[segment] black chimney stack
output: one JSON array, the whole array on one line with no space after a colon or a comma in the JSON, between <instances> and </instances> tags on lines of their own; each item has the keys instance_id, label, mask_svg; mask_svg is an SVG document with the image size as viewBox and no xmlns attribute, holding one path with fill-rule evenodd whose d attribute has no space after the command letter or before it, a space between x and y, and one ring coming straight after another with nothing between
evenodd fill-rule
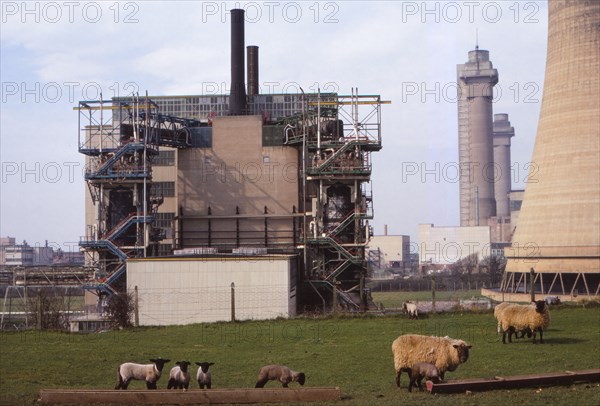
<instances>
[{"instance_id":1,"label":"black chimney stack","mask_svg":"<svg viewBox=\"0 0 600 406\"><path fill-rule=\"evenodd\" d=\"M247 81L248 79L247 92L248 96L253 96L259 94L259 59L258 55L259 47L253 45L247 47Z\"/></svg>"},{"instance_id":2,"label":"black chimney stack","mask_svg":"<svg viewBox=\"0 0 600 406\"><path fill-rule=\"evenodd\" d=\"M244 69L245 65L244 52L245 43L244 34L244 9L231 9L231 92L229 100L229 111L230 115L241 115L245 113L246 107L246 97L244 75Z\"/></svg>"}]
</instances>

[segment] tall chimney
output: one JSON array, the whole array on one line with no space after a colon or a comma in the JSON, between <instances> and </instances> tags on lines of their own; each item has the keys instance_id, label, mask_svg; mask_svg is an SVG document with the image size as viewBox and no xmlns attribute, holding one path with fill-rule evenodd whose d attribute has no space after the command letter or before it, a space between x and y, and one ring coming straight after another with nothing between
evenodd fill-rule
<instances>
[{"instance_id":1,"label":"tall chimney","mask_svg":"<svg viewBox=\"0 0 600 406\"><path fill-rule=\"evenodd\" d=\"M259 94L259 60L258 53L259 51L258 46L247 46L247 77L248 83L247 88L247 92L249 96L253 96Z\"/></svg>"},{"instance_id":2,"label":"tall chimney","mask_svg":"<svg viewBox=\"0 0 600 406\"><path fill-rule=\"evenodd\" d=\"M244 69L245 65L244 54L245 41L244 36L244 9L231 9L231 92L229 100L229 111L230 115L241 115L245 113L246 107L246 97L244 75Z\"/></svg>"},{"instance_id":3,"label":"tall chimney","mask_svg":"<svg viewBox=\"0 0 600 406\"><path fill-rule=\"evenodd\" d=\"M580 295L589 289L591 295L598 294L600 287L600 111L598 107L598 95L600 91L600 4L597 0L564 1L548 1L548 41L543 96L530 172L511 248L504 251L507 258L506 277L516 280L529 272L532 266L547 291L551 282L561 273L559 289L563 286L563 278L567 295L578 289Z\"/></svg>"}]
</instances>

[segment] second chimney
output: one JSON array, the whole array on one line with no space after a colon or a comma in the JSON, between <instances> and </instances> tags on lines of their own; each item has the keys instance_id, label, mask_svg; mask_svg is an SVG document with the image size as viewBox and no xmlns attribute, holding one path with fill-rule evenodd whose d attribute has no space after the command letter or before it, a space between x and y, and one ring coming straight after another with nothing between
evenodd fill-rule
<instances>
[{"instance_id":1,"label":"second chimney","mask_svg":"<svg viewBox=\"0 0 600 406\"><path fill-rule=\"evenodd\" d=\"M244 30L244 9L231 9L231 92L229 100L229 111L230 115L241 115L245 113L246 107L246 97L244 75L244 49L245 45Z\"/></svg>"},{"instance_id":2,"label":"second chimney","mask_svg":"<svg viewBox=\"0 0 600 406\"><path fill-rule=\"evenodd\" d=\"M248 96L253 96L259 94L259 58L258 56L259 50L258 46L251 45L247 47L247 91Z\"/></svg>"}]
</instances>

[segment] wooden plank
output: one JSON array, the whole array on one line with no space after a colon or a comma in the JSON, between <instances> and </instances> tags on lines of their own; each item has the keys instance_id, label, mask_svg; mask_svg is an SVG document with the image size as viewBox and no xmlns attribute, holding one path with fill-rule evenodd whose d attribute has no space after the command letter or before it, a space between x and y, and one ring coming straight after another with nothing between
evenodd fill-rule
<instances>
[{"instance_id":1,"label":"wooden plank","mask_svg":"<svg viewBox=\"0 0 600 406\"><path fill-rule=\"evenodd\" d=\"M530 387L550 385L560 385L571 384L577 382L596 382L600 381L600 369L590 369L592 370L569 371L554 373L500 377L460 380L435 384L430 381L426 381L427 390L432 393L445 393L471 391L479 391L495 389L512 388Z\"/></svg>"},{"instance_id":2,"label":"wooden plank","mask_svg":"<svg viewBox=\"0 0 600 406\"><path fill-rule=\"evenodd\" d=\"M319 387L296 389L289 388L267 389L212 389L208 390L192 389L187 391L177 390L104 390L82 389L41 389L39 401L46 404L87 404L102 403L125 404L207 404L211 403L215 404L238 403L243 404L262 403L310 402L340 400L340 391L339 387Z\"/></svg>"}]
</instances>

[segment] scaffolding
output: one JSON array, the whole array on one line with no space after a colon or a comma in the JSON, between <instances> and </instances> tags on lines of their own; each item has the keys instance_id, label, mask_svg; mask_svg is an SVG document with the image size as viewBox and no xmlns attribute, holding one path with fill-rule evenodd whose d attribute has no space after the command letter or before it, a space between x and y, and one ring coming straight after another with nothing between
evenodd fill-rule
<instances>
[{"instance_id":1,"label":"scaffolding","mask_svg":"<svg viewBox=\"0 0 600 406\"><path fill-rule=\"evenodd\" d=\"M159 229L153 227L155 215L164 198L152 191L152 158L158 155L159 146L186 148L191 145L191 127L200 125L199 121L174 117L160 114L157 105L147 97L134 96L129 98L92 101L81 101L75 109L79 111L79 152L86 155L85 178L95 210L96 217L92 224L87 224L86 235L80 238L79 246L87 255L87 261L96 268L95 282L85 286L88 290L97 292L99 296L125 290L124 279L127 258L151 256L150 246L164 238Z\"/></svg>"},{"instance_id":2,"label":"scaffolding","mask_svg":"<svg viewBox=\"0 0 600 406\"><path fill-rule=\"evenodd\" d=\"M284 126L284 144L299 147L302 152L301 176L302 180L303 230L299 247L304 252L305 279L325 306L344 307L349 310L366 309L367 297L364 287L364 279L367 274L367 262L365 258L365 248L373 232L367 221L373 218L372 194L370 185L371 165L371 153L381 150L381 104L390 103L381 100L379 95L359 95L353 88L351 95L320 94L305 97L302 113L286 119Z\"/></svg>"}]
</instances>

